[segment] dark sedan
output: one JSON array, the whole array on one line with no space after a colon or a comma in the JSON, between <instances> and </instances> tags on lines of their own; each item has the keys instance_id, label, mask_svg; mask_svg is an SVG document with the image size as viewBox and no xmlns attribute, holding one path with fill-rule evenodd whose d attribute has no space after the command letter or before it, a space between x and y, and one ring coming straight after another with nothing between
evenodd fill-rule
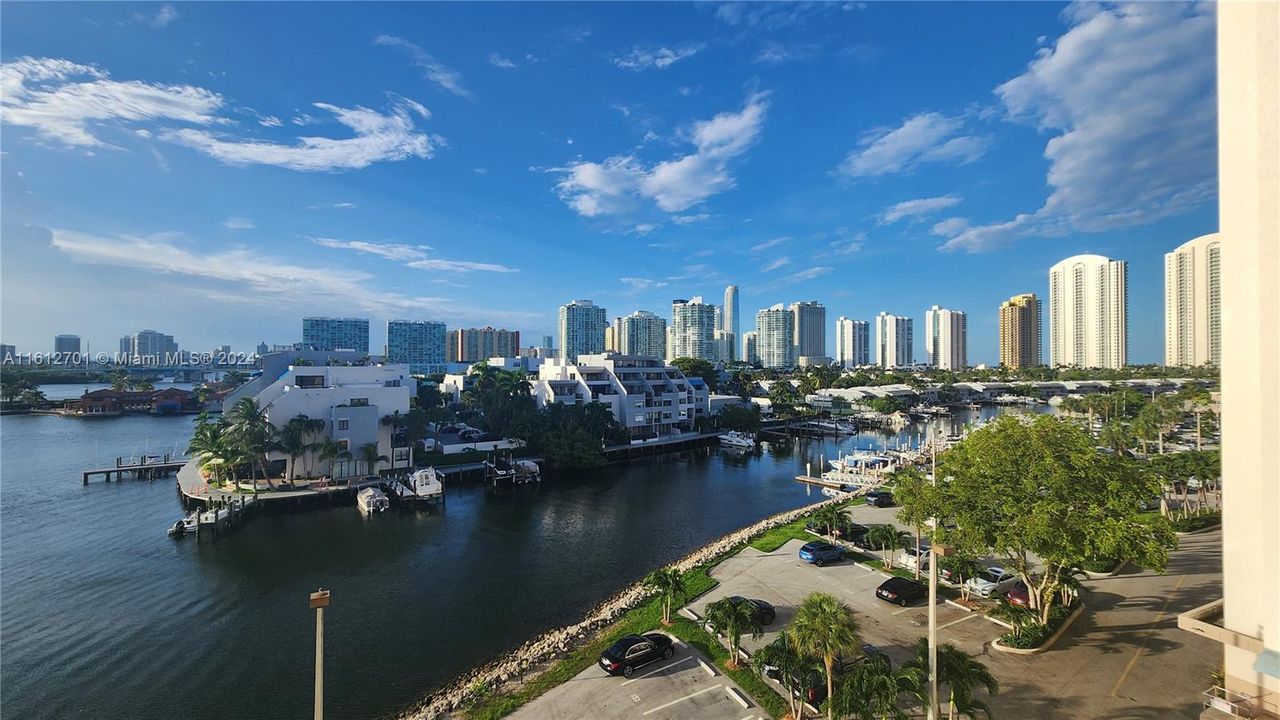
<instances>
[{"instance_id":1,"label":"dark sedan","mask_svg":"<svg viewBox=\"0 0 1280 720\"><path fill-rule=\"evenodd\" d=\"M902 577L894 576L882 583L875 591L876 596L882 600L905 607L915 600L923 598L927 595L927 589L924 584Z\"/></svg>"},{"instance_id":2,"label":"dark sedan","mask_svg":"<svg viewBox=\"0 0 1280 720\"><path fill-rule=\"evenodd\" d=\"M650 633L643 635L628 635L618 640L602 653L598 663L609 675L631 677L635 669L664 658L670 658L674 652L672 639L663 633Z\"/></svg>"},{"instance_id":3,"label":"dark sedan","mask_svg":"<svg viewBox=\"0 0 1280 720\"><path fill-rule=\"evenodd\" d=\"M735 606L744 603L750 603L757 620L761 625L768 625L773 623L776 618L776 611L773 605L765 601L758 599L750 599L740 596L732 596L726 599Z\"/></svg>"}]
</instances>

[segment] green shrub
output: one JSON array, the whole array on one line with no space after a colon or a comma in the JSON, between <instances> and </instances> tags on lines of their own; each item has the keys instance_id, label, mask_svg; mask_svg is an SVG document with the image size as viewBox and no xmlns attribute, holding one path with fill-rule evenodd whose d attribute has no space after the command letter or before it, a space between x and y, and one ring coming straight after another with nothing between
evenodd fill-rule
<instances>
[{"instance_id":1,"label":"green shrub","mask_svg":"<svg viewBox=\"0 0 1280 720\"><path fill-rule=\"evenodd\" d=\"M1074 611L1079 603L1075 603L1069 606L1056 606L1051 610L1049 623L1043 625L1033 622L1024 626L1019 630L1011 631L1001 636L1000 643L1007 647L1019 649L1033 649L1039 647L1050 638Z\"/></svg>"},{"instance_id":2,"label":"green shrub","mask_svg":"<svg viewBox=\"0 0 1280 720\"><path fill-rule=\"evenodd\" d=\"M1205 513L1194 515L1177 519L1171 522L1173 529L1177 532L1191 532L1219 525L1221 524L1221 515L1219 511L1213 511Z\"/></svg>"}]
</instances>

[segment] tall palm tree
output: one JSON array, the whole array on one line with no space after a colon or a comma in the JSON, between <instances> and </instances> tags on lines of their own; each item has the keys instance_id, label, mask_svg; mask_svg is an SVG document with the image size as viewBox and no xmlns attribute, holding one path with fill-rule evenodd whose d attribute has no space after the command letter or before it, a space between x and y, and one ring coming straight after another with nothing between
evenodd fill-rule
<instances>
[{"instance_id":1,"label":"tall palm tree","mask_svg":"<svg viewBox=\"0 0 1280 720\"><path fill-rule=\"evenodd\" d=\"M999 692L999 683L984 664L950 643L943 643L937 647L938 683L946 686L948 693L948 719L953 720L957 717L975 718L979 714L990 719L990 711L984 703L976 699L975 692L984 688L991 696ZM929 666L927 638L919 638L914 657L906 664L926 672Z\"/></svg>"},{"instance_id":2,"label":"tall palm tree","mask_svg":"<svg viewBox=\"0 0 1280 720\"><path fill-rule=\"evenodd\" d=\"M912 716L899 707L900 696L904 694L919 695L923 685L923 676L917 668L907 665L893 668L887 656L877 654L858 664L843 681L828 703L834 705L836 713L842 717L849 717L858 720L904 720Z\"/></svg>"},{"instance_id":3,"label":"tall palm tree","mask_svg":"<svg viewBox=\"0 0 1280 720\"><path fill-rule=\"evenodd\" d=\"M329 473L331 477L334 473L334 467L339 460L347 460L351 458L351 453L344 448L331 438L327 438L317 444L317 456L320 461L329 463Z\"/></svg>"},{"instance_id":4,"label":"tall palm tree","mask_svg":"<svg viewBox=\"0 0 1280 720\"><path fill-rule=\"evenodd\" d=\"M644 584L648 587L659 591L663 605L663 612L662 623L667 626L671 625L671 614L673 601L678 597L683 599L686 591L683 573L674 567L666 567L651 572L644 580Z\"/></svg>"},{"instance_id":5,"label":"tall palm tree","mask_svg":"<svg viewBox=\"0 0 1280 720\"><path fill-rule=\"evenodd\" d=\"M251 459L251 468L254 461L258 463L264 477L268 476L265 465L267 453L273 448L276 429L265 417L257 401L249 397L243 397L238 400L227 414L232 439ZM257 495L257 484L255 480L253 494Z\"/></svg>"},{"instance_id":6,"label":"tall palm tree","mask_svg":"<svg viewBox=\"0 0 1280 720\"><path fill-rule=\"evenodd\" d=\"M376 474L376 470L379 463L388 462L389 458L387 456L379 454L377 443L368 443L363 445L359 448L360 458L365 464L367 476Z\"/></svg>"},{"instance_id":7,"label":"tall palm tree","mask_svg":"<svg viewBox=\"0 0 1280 720\"><path fill-rule=\"evenodd\" d=\"M870 526L866 538L868 545L879 548L882 553L883 560L886 571L892 566L892 553L904 547L907 536L905 532L889 524Z\"/></svg>"},{"instance_id":8,"label":"tall palm tree","mask_svg":"<svg viewBox=\"0 0 1280 720\"><path fill-rule=\"evenodd\" d=\"M727 597L709 604L706 609L706 618L718 632L724 633L728 639L730 654L729 667L737 667L739 663L740 638L744 632L749 632L752 638L760 638L763 633L763 628L754 604L747 602L734 602Z\"/></svg>"},{"instance_id":9,"label":"tall palm tree","mask_svg":"<svg viewBox=\"0 0 1280 720\"><path fill-rule=\"evenodd\" d=\"M828 504L820 507L813 513L812 518L813 523L819 527L825 528L827 536L833 536L834 531L839 524L842 518L842 514L841 509L836 505Z\"/></svg>"},{"instance_id":10,"label":"tall palm tree","mask_svg":"<svg viewBox=\"0 0 1280 720\"><path fill-rule=\"evenodd\" d=\"M1113 450L1118 454L1122 453L1133 444L1133 434L1123 422L1113 419L1104 424L1098 436L1099 442L1103 445Z\"/></svg>"},{"instance_id":11,"label":"tall palm tree","mask_svg":"<svg viewBox=\"0 0 1280 720\"><path fill-rule=\"evenodd\" d=\"M812 593L802 602L791 622L790 628L798 650L822 661L825 670L827 697L832 697L834 693L834 665L837 657L848 656L860 650L862 642L859 626L848 606L833 596L825 593ZM834 705L828 702L827 711L827 720L834 720Z\"/></svg>"},{"instance_id":12,"label":"tall palm tree","mask_svg":"<svg viewBox=\"0 0 1280 720\"><path fill-rule=\"evenodd\" d=\"M199 467L203 469L207 467L211 468L215 484L221 481L221 471L226 461L229 443L225 433L225 425L220 422L210 421L206 413L201 413L204 421L198 423L186 452L196 459Z\"/></svg>"},{"instance_id":13,"label":"tall palm tree","mask_svg":"<svg viewBox=\"0 0 1280 720\"><path fill-rule=\"evenodd\" d=\"M752 661L757 671L763 676L765 666L769 666L777 672L778 680L785 690L791 717L797 719L801 718L802 714L800 694L805 685L805 681L810 675L818 670L818 665L813 659L801 653L796 649L794 641L788 631L784 628L773 641L753 654Z\"/></svg>"},{"instance_id":14,"label":"tall palm tree","mask_svg":"<svg viewBox=\"0 0 1280 720\"><path fill-rule=\"evenodd\" d=\"M303 455L310 448L307 439L308 428L310 420L307 416L300 414L286 423L285 427L280 432L272 448L287 454L286 478L292 481L296 473L294 472L297 458Z\"/></svg>"}]
</instances>

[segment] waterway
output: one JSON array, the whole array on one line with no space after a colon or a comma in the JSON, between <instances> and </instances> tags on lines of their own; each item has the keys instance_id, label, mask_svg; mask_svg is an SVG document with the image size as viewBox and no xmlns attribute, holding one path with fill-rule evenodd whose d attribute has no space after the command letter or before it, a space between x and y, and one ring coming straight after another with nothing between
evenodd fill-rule
<instances>
[{"instance_id":1,"label":"waterway","mask_svg":"<svg viewBox=\"0 0 1280 720\"><path fill-rule=\"evenodd\" d=\"M784 443L746 455L707 448L579 473L548 473L541 484L499 493L479 485L451 484L443 510L364 518L352 507L259 517L217 541L171 540L164 531L182 512L173 479L81 485L81 470L114 463L114 456L183 450L192 430L190 416L75 419L46 416L5 416L0 421L0 699L6 716L27 718L300 717L311 713L314 620L306 596L321 585L334 593L326 624L327 718L391 717L468 667L489 660L541 631L577 620L594 605L651 570L762 517L823 499L793 479L806 465L854 448L871 448L906 440L919 431ZM978 414L965 412L951 422L965 422Z\"/></svg>"}]
</instances>

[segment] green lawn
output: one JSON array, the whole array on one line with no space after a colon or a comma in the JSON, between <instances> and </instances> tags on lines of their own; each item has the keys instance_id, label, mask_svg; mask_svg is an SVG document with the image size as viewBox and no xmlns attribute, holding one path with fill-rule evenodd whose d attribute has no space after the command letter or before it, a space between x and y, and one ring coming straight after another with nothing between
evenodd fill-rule
<instances>
[{"instance_id":1,"label":"green lawn","mask_svg":"<svg viewBox=\"0 0 1280 720\"><path fill-rule=\"evenodd\" d=\"M773 552L792 539L799 539L807 542L817 538L805 530L805 526L808 521L807 517L776 527L765 532L748 544L761 552Z\"/></svg>"}]
</instances>

